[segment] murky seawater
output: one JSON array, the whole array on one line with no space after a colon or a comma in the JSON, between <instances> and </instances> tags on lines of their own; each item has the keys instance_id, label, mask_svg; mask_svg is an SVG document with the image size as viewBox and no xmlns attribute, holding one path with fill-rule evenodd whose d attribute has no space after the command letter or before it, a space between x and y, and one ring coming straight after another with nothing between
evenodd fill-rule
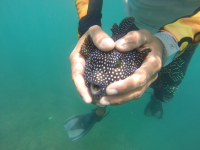
<instances>
[{"instance_id":1,"label":"murky seawater","mask_svg":"<svg viewBox=\"0 0 200 150\"><path fill-rule=\"evenodd\" d=\"M168 104L164 104L165 112L163 119L159 120L145 117L143 113L144 108L149 100L149 94L145 94L138 100L119 106L113 106L109 115L100 122L96 124L88 134L75 142L71 142L63 126L65 120L73 115L90 111L96 106L85 104L81 99L72 81L71 76L70 63L68 58L77 41L78 17L74 1L66 1L46 0L38 1L12 0L10 1L0 1L0 106L0 150L93 150L153 150L157 149L166 150L186 150L190 149L195 150L199 150L200 146L199 142L200 136L200 112L199 107L200 103L199 98L200 71L197 65L199 62L200 48L198 48L192 60L185 78L175 96L173 100ZM122 0L110 0L104 2L103 13L102 26L105 31L111 35L110 28L114 22L119 23L121 19L125 17L122 5Z\"/></svg>"}]
</instances>

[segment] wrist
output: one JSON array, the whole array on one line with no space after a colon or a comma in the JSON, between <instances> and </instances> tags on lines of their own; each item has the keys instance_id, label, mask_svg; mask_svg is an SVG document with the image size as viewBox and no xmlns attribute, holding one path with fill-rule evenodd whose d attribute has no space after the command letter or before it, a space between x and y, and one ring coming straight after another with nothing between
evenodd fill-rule
<instances>
[{"instance_id":1,"label":"wrist","mask_svg":"<svg viewBox=\"0 0 200 150\"><path fill-rule=\"evenodd\" d=\"M161 63L162 66L163 63L163 57L165 50L164 51L165 48L163 43L159 38L155 37L157 40L160 46L159 50L160 52L160 57L162 65Z\"/></svg>"},{"instance_id":2,"label":"wrist","mask_svg":"<svg viewBox=\"0 0 200 150\"><path fill-rule=\"evenodd\" d=\"M163 67L167 65L172 62L176 55L180 50L180 49L177 43L174 39L172 35L170 33L166 32L158 32L160 33L156 33L154 36L158 39L160 40L163 45L163 49L162 64Z\"/></svg>"}]
</instances>

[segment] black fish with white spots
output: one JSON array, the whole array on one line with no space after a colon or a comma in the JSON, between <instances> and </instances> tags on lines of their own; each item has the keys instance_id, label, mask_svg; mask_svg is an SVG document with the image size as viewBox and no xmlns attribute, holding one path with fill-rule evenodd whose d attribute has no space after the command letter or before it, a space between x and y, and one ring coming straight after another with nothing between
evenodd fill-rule
<instances>
[{"instance_id":1,"label":"black fish with white spots","mask_svg":"<svg viewBox=\"0 0 200 150\"><path fill-rule=\"evenodd\" d=\"M122 80L132 75L135 71L135 70L139 68L148 54L151 50L150 49L146 49L141 52L139 52L135 49L132 50L128 52L121 52L114 48L114 49L108 52L105 52L101 51L94 45L90 36L88 36L85 40L81 48L80 54L85 58L86 62L84 73L84 77L86 85L88 88L91 94L94 99L99 99L103 96L106 95L106 87L110 84L117 81ZM130 28L133 24L135 19L131 18L126 18L121 22L119 26L115 23L112 27L111 29L112 33L112 37L111 38L115 41L126 35Z\"/></svg>"}]
</instances>

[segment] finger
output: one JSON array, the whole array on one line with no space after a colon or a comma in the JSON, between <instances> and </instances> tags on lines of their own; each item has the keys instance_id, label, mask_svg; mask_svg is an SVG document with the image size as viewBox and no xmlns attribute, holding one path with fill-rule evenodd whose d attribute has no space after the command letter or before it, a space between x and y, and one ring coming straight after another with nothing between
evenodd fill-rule
<instances>
[{"instance_id":1,"label":"finger","mask_svg":"<svg viewBox=\"0 0 200 150\"><path fill-rule=\"evenodd\" d=\"M115 48L119 50L120 51L124 52L129 51L136 48L140 47L145 44L149 43L150 35L148 31L144 30L139 30L137 31L132 31L127 34L122 38L115 42Z\"/></svg>"},{"instance_id":2,"label":"finger","mask_svg":"<svg viewBox=\"0 0 200 150\"><path fill-rule=\"evenodd\" d=\"M98 99L93 99L92 102L92 104L102 107L105 107L107 105L103 105L101 104L99 99L97 100Z\"/></svg>"},{"instance_id":3,"label":"finger","mask_svg":"<svg viewBox=\"0 0 200 150\"><path fill-rule=\"evenodd\" d=\"M82 76L77 74L77 75L74 76L73 80L80 95L86 103L91 103L92 101L92 99L86 86L84 80Z\"/></svg>"},{"instance_id":4,"label":"finger","mask_svg":"<svg viewBox=\"0 0 200 150\"><path fill-rule=\"evenodd\" d=\"M133 100L135 100L139 98L140 98L141 93L140 91L136 91L133 93L129 92L129 93L119 95L111 96L107 96L103 97L100 101L100 104L105 105L121 105L125 103L129 102Z\"/></svg>"},{"instance_id":5,"label":"finger","mask_svg":"<svg viewBox=\"0 0 200 150\"><path fill-rule=\"evenodd\" d=\"M128 92L140 87L144 86L151 78L152 77L157 74L161 67L161 63L157 62L155 61L159 61L153 57L147 57L140 68L135 71L134 74L127 78L123 80L115 82L111 84L107 87L106 92L109 95L113 95ZM161 62L161 59L160 61Z\"/></svg>"},{"instance_id":6,"label":"finger","mask_svg":"<svg viewBox=\"0 0 200 150\"><path fill-rule=\"evenodd\" d=\"M81 64L82 68L81 66L82 73L83 75L83 69L85 66L85 60L83 56L80 54L79 53L75 54L75 55L71 60L71 69L73 69L77 64Z\"/></svg>"},{"instance_id":7,"label":"finger","mask_svg":"<svg viewBox=\"0 0 200 150\"><path fill-rule=\"evenodd\" d=\"M105 96L100 100L100 104L105 105L119 105L129 102L133 100L139 99L149 86L155 79L156 78L152 78L145 86L138 88L133 91L128 92L123 94L111 96Z\"/></svg>"},{"instance_id":8,"label":"finger","mask_svg":"<svg viewBox=\"0 0 200 150\"><path fill-rule=\"evenodd\" d=\"M90 35L95 46L99 49L103 51L109 51L113 49L115 45L115 44L112 38L109 38L111 37L107 35L102 29L102 28L96 25L91 27L90 28L88 31L89 36Z\"/></svg>"},{"instance_id":9,"label":"finger","mask_svg":"<svg viewBox=\"0 0 200 150\"><path fill-rule=\"evenodd\" d=\"M91 103L92 101L92 99L89 93L88 89L85 84L85 82L83 76L84 71L83 67L81 63L77 63L73 68L72 66L72 78L79 93L83 99L86 103Z\"/></svg>"}]
</instances>

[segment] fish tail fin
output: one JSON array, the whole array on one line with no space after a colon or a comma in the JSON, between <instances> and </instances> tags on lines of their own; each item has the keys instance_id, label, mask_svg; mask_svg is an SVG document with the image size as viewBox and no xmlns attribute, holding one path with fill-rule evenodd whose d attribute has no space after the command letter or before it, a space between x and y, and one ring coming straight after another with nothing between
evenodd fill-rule
<instances>
[{"instance_id":1,"label":"fish tail fin","mask_svg":"<svg viewBox=\"0 0 200 150\"><path fill-rule=\"evenodd\" d=\"M127 34L128 32L128 30L134 23L135 18L131 17L126 17L128 18L123 19L120 24L119 27L119 34L123 34L121 33L125 34L123 33Z\"/></svg>"},{"instance_id":2,"label":"fish tail fin","mask_svg":"<svg viewBox=\"0 0 200 150\"><path fill-rule=\"evenodd\" d=\"M112 36L119 34L119 27L115 22L111 28L112 34Z\"/></svg>"}]
</instances>

